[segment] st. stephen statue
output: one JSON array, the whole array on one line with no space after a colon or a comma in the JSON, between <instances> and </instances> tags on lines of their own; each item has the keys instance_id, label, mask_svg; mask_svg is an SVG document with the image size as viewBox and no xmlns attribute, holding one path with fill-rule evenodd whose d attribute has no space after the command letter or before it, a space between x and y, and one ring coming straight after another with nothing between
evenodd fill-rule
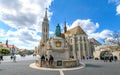
<instances>
[{"instance_id":1,"label":"st. stephen statue","mask_svg":"<svg viewBox=\"0 0 120 75\"><path fill-rule=\"evenodd\" d=\"M55 36L60 37L61 37L61 30L59 24L56 26Z\"/></svg>"}]
</instances>

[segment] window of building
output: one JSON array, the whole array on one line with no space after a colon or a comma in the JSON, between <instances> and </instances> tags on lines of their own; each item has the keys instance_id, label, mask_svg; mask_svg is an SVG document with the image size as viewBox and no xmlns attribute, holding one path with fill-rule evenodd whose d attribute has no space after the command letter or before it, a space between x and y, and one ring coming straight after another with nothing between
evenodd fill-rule
<instances>
[{"instance_id":1,"label":"window of building","mask_svg":"<svg viewBox=\"0 0 120 75\"><path fill-rule=\"evenodd\" d=\"M47 28L46 31L47 33Z\"/></svg>"},{"instance_id":2,"label":"window of building","mask_svg":"<svg viewBox=\"0 0 120 75\"><path fill-rule=\"evenodd\" d=\"M83 47L81 42L80 45L80 49L82 52Z\"/></svg>"},{"instance_id":3,"label":"window of building","mask_svg":"<svg viewBox=\"0 0 120 75\"><path fill-rule=\"evenodd\" d=\"M75 37L75 43L79 40L77 39L79 38Z\"/></svg>"},{"instance_id":4,"label":"window of building","mask_svg":"<svg viewBox=\"0 0 120 75\"><path fill-rule=\"evenodd\" d=\"M86 37L84 37L84 41L86 41Z\"/></svg>"},{"instance_id":5,"label":"window of building","mask_svg":"<svg viewBox=\"0 0 120 75\"><path fill-rule=\"evenodd\" d=\"M82 41L82 37L80 37L80 41Z\"/></svg>"},{"instance_id":6,"label":"window of building","mask_svg":"<svg viewBox=\"0 0 120 75\"><path fill-rule=\"evenodd\" d=\"M86 43L84 44L85 50L87 50L87 47Z\"/></svg>"},{"instance_id":7,"label":"window of building","mask_svg":"<svg viewBox=\"0 0 120 75\"><path fill-rule=\"evenodd\" d=\"M75 49L78 50L78 44L75 44Z\"/></svg>"}]
</instances>

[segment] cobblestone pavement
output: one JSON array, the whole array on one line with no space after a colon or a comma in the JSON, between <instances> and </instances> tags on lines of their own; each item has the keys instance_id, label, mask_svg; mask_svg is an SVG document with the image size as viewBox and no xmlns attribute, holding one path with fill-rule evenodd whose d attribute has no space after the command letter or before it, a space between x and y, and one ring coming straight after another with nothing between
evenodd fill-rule
<instances>
[{"instance_id":1,"label":"cobblestone pavement","mask_svg":"<svg viewBox=\"0 0 120 75\"><path fill-rule=\"evenodd\" d=\"M0 65L0 75L120 75L120 66L119 62L115 62L109 63L111 62L105 62L98 60L99 61L91 60L85 60L81 62L84 62L86 65L86 67L82 69L69 71L63 71L63 73L61 73L58 71L54 71L40 70L31 68L28 66L32 63L34 63L34 60L26 60L24 61L17 61L16 63L10 62L2 62Z\"/></svg>"},{"instance_id":2,"label":"cobblestone pavement","mask_svg":"<svg viewBox=\"0 0 120 75\"><path fill-rule=\"evenodd\" d=\"M78 70L70 71L64 71L64 75L120 75L120 65L119 61L115 62L104 62L100 60L82 60L82 62L86 64L86 67L82 69Z\"/></svg>"},{"instance_id":3,"label":"cobblestone pavement","mask_svg":"<svg viewBox=\"0 0 120 75\"><path fill-rule=\"evenodd\" d=\"M19 61L15 63L11 62L2 62L0 65L0 75L59 75L60 74L59 71L47 71L34 69L29 67L30 64L34 62L35 61L30 60L32 61L26 60L28 61Z\"/></svg>"}]
</instances>

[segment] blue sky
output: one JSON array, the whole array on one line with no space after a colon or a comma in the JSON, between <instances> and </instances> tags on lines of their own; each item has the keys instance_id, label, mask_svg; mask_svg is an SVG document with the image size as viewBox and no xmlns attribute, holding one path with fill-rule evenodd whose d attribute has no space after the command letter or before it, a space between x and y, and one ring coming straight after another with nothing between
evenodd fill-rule
<instances>
[{"instance_id":1,"label":"blue sky","mask_svg":"<svg viewBox=\"0 0 120 75\"><path fill-rule=\"evenodd\" d=\"M110 37L107 35L111 33L114 31L120 31L120 0L9 0L11 1L5 0L0 0L0 41L4 43L7 38L9 40L9 44L13 44L20 48L23 48L32 49L39 44L39 42L41 38L41 25L44 15L45 9L47 6L48 10L48 15L50 27L50 36L53 36L55 30L55 26L59 23L61 27L61 30L63 30L64 21L66 20L68 29L72 28L78 25L82 27L85 32L87 33L89 38L94 38L101 42L101 40Z\"/></svg>"}]
</instances>

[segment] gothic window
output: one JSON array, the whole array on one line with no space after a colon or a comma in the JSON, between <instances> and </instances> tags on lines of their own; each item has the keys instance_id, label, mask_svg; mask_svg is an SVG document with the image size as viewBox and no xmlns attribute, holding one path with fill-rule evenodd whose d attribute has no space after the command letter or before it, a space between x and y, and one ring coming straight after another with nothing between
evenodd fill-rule
<instances>
[{"instance_id":1,"label":"gothic window","mask_svg":"<svg viewBox=\"0 0 120 75\"><path fill-rule=\"evenodd\" d=\"M44 31L45 33L45 29L44 27Z\"/></svg>"},{"instance_id":2,"label":"gothic window","mask_svg":"<svg viewBox=\"0 0 120 75\"><path fill-rule=\"evenodd\" d=\"M83 47L81 42L80 45L80 49L82 52Z\"/></svg>"},{"instance_id":3,"label":"gothic window","mask_svg":"<svg viewBox=\"0 0 120 75\"><path fill-rule=\"evenodd\" d=\"M84 44L85 50L87 50L87 47L86 43Z\"/></svg>"},{"instance_id":4,"label":"gothic window","mask_svg":"<svg viewBox=\"0 0 120 75\"><path fill-rule=\"evenodd\" d=\"M73 49L72 44L70 47L71 52Z\"/></svg>"},{"instance_id":5,"label":"gothic window","mask_svg":"<svg viewBox=\"0 0 120 75\"><path fill-rule=\"evenodd\" d=\"M77 39L79 38L75 37L75 43L79 40Z\"/></svg>"},{"instance_id":6,"label":"gothic window","mask_svg":"<svg viewBox=\"0 0 120 75\"><path fill-rule=\"evenodd\" d=\"M84 41L86 41L86 38L84 36Z\"/></svg>"},{"instance_id":7,"label":"gothic window","mask_svg":"<svg viewBox=\"0 0 120 75\"><path fill-rule=\"evenodd\" d=\"M78 44L76 44L75 47L76 50L78 50Z\"/></svg>"},{"instance_id":8,"label":"gothic window","mask_svg":"<svg viewBox=\"0 0 120 75\"><path fill-rule=\"evenodd\" d=\"M80 37L80 41L82 41L82 37Z\"/></svg>"},{"instance_id":9,"label":"gothic window","mask_svg":"<svg viewBox=\"0 0 120 75\"><path fill-rule=\"evenodd\" d=\"M46 31L47 33L47 28Z\"/></svg>"}]
</instances>

